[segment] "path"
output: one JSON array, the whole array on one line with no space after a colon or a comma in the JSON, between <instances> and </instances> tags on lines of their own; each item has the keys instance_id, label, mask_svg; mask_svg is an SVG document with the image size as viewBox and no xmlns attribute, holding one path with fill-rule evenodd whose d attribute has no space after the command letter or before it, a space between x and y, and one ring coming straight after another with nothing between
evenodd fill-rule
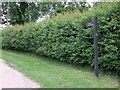
<instances>
[{"instance_id":1,"label":"path","mask_svg":"<svg viewBox=\"0 0 120 90\"><path fill-rule=\"evenodd\" d=\"M0 89L1 90L1 88L40 88L40 86L36 83L26 77L21 73L9 67L8 67L7 63L6 65L4 61L0 59Z\"/></svg>"}]
</instances>

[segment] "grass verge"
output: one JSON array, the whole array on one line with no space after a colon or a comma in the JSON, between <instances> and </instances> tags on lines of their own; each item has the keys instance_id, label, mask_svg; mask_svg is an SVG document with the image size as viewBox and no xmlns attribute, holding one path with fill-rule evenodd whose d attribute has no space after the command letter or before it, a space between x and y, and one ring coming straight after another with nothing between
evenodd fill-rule
<instances>
[{"instance_id":1,"label":"grass verge","mask_svg":"<svg viewBox=\"0 0 120 90\"><path fill-rule=\"evenodd\" d=\"M76 67L72 65L67 64L59 62L59 61L48 59L43 57L39 57L35 55L27 53L16 52L12 51L8 51L2 50L0 53L2 53L2 57L0 57L1 58L5 60L11 67L17 70L33 80L39 83L42 87L47 88L118 88L118 78L114 76L100 74L100 76L97 80L94 76L93 72L88 68Z\"/></svg>"}]
</instances>

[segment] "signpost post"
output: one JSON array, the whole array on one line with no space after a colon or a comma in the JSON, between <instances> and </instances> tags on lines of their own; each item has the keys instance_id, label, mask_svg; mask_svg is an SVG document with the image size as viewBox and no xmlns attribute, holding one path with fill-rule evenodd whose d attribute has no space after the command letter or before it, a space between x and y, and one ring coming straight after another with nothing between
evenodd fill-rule
<instances>
[{"instance_id":1,"label":"signpost post","mask_svg":"<svg viewBox=\"0 0 120 90\"><path fill-rule=\"evenodd\" d=\"M98 75L99 77L98 70L98 17L96 15L94 18L94 23L92 22L87 23L86 26L90 27L88 26L94 26L94 73L97 79Z\"/></svg>"},{"instance_id":2,"label":"signpost post","mask_svg":"<svg viewBox=\"0 0 120 90\"><path fill-rule=\"evenodd\" d=\"M94 72L96 77L98 77L98 17L95 16L94 19Z\"/></svg>"}]
</instances>

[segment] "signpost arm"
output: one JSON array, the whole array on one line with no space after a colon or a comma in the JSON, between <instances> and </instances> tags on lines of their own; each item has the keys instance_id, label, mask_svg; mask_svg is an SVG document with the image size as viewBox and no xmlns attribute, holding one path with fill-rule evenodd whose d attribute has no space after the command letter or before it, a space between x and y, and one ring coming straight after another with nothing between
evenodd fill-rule
<instances>
[{"instance_id":1,"label":"signpost arm","mask_svg":"<svg viewBox=\"0 0 120 90\"><path fill-rule=\"evenodd\" d=\"M96 77L98 77L98 17L95 16L94 19L94 72Z\"/></svg>"}]
</instances>

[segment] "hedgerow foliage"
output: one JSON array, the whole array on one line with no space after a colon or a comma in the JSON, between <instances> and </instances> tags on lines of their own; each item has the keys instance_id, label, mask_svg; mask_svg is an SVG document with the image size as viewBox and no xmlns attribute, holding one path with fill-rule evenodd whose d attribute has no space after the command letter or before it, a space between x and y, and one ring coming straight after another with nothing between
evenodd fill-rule
<instances>
[{"instance_id":1,"label":"hedgerow foliage","mask_svg":"<svg viewBox=\"0 0 120 90\"><path fill-rule=\"evenodd\" d=\"M98 26L99 24L99 31L98 29L99 35L98 41L99 45L99 66L105 70L117 70L118 72L120 65L120 54L119 56L120 50L119 51L120 45L120 39L119 41L120 33L120 28L119 23L120 19L119 14L120 14L119 9L120 11L119 3L103 3L105 4L100 3L96 8L91 10L92 11L81 13L76 11L71 14L70 13L66 13L65 15L60 14L60 15L51 18L47 18L46 20L41 23L37 24L37 25L33 23L22 26L17 25L10 28L10 27L3 30L2 36L3 38L2 43L2 47L5 49L9 49L23 51L32 52L36 54L54 58L59 60L65 62L71 63L77 65L88 65L93 66L94 64L94 53L93 34L93 27L87 27L84 25L88 22L93 21L94 17L94 16L98 16L99 21Z\"/></svg>"}]
</instances>

